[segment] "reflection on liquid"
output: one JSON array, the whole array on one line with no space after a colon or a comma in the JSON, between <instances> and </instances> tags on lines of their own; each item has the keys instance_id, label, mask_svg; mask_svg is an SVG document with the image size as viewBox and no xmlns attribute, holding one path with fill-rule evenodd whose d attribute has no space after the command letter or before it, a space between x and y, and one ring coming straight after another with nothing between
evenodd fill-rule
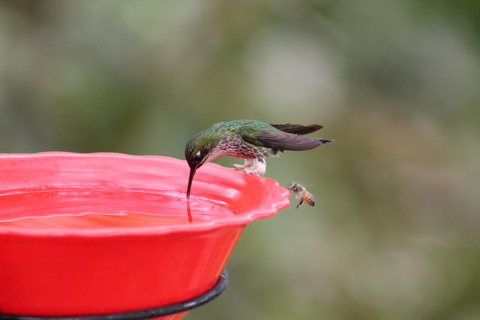
<instances>
[{"instance_id":1,"label":"reflection on liquid","mask_svg":"<svg viewBox=\"0 0 480 320\"><path fill-rule=\"evenodd\" d=\"M191 210L190 204L190 200L191 199L187 198L187 211L188 221L191 223L193 220Z\"/></svg>"}]
</instances>

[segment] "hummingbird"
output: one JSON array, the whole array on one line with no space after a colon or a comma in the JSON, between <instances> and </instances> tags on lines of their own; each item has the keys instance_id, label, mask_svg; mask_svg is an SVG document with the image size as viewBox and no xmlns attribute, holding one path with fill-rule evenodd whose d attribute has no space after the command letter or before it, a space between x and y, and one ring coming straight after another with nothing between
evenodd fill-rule
<instances>
[{"instance_id":1,"label":"hummingbird","mask_svg":"<svg viewBox=\"0 0 480 320\"><path fill-rule=\"evenodd\" d=\"M187 191L187 199L189 199L192 183L195 173L203 164L221 156L231 156L245 159L245 165L234 164L235 169L244 170L245 174L263 176L266 170L266 164L265 159L285 150L301 151L313 149L323 144L334 143L334 140L308 137L303 136L320 130L323 126L315 124L305 126L297 124L269 124L254 120L237 120L233 121L216 123L209 128L194 135L187 143L185 149L185 157L190 168L190 172Z\"/></svg>"}]
</instances>

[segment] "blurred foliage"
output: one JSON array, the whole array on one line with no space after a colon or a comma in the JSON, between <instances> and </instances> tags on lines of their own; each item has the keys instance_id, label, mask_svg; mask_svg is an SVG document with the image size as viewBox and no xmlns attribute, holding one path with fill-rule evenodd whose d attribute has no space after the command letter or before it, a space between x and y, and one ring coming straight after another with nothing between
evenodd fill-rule
<instances>
[{"instance_id":1,"label":"blurred foliage","mask_svg":"<svg viewBox=\"0 0 480 320\"><path fill-rule=\"evenodd\" d=\"M267 175L283 184L299 180L316 198L318 206L294 210L296 204L279 212L276 217L249 225L227 265L231 280L227 291L206 306L190 312L186 319L392 319L480 319L480 163L480 2L443 0L235 1L114 1L4 0L0 2L0 151L7 153L61 150L76 152L108 151L135 154L156 154L182 158L187 138L216 122L237 119L255 119L273 123L322 123L321 137L336 139L337 143L303 153L286 152L281 158L268 160ZM226 158L215 161L227 166L236 161Z\"/></svg>"}]
</instances>

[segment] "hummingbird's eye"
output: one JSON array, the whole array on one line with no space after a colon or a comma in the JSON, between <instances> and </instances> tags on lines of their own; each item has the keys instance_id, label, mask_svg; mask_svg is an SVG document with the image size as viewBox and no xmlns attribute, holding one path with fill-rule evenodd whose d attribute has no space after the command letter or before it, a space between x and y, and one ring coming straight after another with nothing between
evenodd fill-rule
<instances>
[{"instance_id":1,"label":"hummingbird's eye","mask_svg":"<svg viewBox=\"0 0 480 320\"><path fill-rule=\"evenodd\" d=\"M201 159L202 158L201 151L198 151L195 156L197 159Z\"/></svg>"}]
</instances>

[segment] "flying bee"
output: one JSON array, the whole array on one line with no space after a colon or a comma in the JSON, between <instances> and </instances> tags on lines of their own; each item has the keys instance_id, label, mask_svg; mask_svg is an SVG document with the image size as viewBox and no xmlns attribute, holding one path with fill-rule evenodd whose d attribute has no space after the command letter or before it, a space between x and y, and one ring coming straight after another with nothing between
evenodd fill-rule
<instances>
[{"instance_id":1,"label":"flying bee","mask_svg":"<svg viewBox=\"0 0 480 320\"><path fill-rule=\"evenodd\" d=\"M301 199L298 205L296 206L296 210L302 205L304 201L311 206L315 206L315 200L312 194L306 190L306 188L296 182L294 182L287 188L295 194L297 199Z\"/></svg>"}]
</instances>

